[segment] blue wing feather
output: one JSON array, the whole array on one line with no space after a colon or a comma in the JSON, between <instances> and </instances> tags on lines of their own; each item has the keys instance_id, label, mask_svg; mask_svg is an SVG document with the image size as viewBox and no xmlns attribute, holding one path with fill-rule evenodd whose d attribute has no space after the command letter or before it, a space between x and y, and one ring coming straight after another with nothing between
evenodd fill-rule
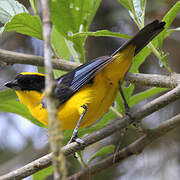
<instances>
[{"instance_id":1,"label":"blue wing feather","mask_svg":"<svg viewBox=\"0 0 180 180\"><path fill-rule=\"evenodd\" d=\"M64 84L66 85L74 91L76 92L77 91L85 84L94 77L97 73L98 72L106 66L113 58L109 56L104 56L106 57L101 57L96 59L92 61L90 61L80 66L74 70L62 76L58 79L58 84Z\"/></svg>"},{"instance_id":2,"label":"blue wing feather","mask_svg":"<svg viewBox=\"0 0 180 180\"><path fill-rule=\"evenodd\" d=\"M64 103L67 100L83 86L87 83L92 79L93 79L96 74L101 70L110 62L115 59L111 56L102 56L104 57L100 57L91 61L89 61L82 65L78 67L72 71L62 76L58 79L57 86L55 90L55 93L58 98L60 101L60 103Z\"/></svg>"}]
</instances>

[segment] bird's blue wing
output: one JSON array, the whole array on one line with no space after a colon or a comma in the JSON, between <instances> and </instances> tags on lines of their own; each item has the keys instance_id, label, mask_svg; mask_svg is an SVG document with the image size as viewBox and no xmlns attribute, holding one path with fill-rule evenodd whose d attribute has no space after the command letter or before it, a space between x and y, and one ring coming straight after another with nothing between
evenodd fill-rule
<instances>
[{"instance_id":1,"label":"bird's blue wing","mask_svg":"<svg viewBox=\"0 0 180 180\"><path fill-rule=\"evenodd\" d=\"M57 82L57 86L55 90L55 93L58 98L60 101L62 103L69 99L72 95L78 91L82 86L86 84L92 80L97 73L101 70L110 62L114 59L112 56L103 56L91 61L89 61L82 65L78 67L72 71L60 77Z\"/></svg>"}]
</instances>

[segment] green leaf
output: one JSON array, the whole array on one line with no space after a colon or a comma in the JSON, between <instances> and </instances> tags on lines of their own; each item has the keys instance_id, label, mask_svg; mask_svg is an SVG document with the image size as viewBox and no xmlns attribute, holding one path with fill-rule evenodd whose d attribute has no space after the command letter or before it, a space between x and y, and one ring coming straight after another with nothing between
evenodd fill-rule
<instances>
[{"instance_id":1,"label":"green leaf","mask_svg":"<svg viewBox=\"0 0 180 180\"><path fill-rule=\"evenodd\" d=\"M5 24L6 23L15 15L21 13L28 13L27 9L21 4L18 1L14 0L1 0L0 3L0 22Z\"/></svg>"},{"instance_id":2,"label":"green leaf","mask_svg":"<svg viewBox=\"0 0 180 180\"><path fill-rule=\"evenodd\" d=\"M139 72L139 68L141 64L145 61L146 57L151 53L151 50L146 46L146 47L142 49L144 50L142 50L134 57L132 67L131 65L130 72L137 72L135 73Z\"/></svg>"},{"instance_id":3,"label":"green leaf","mask_svg":"<svg viewBox=\"0 0 180 180\"><path fill-rule=\"evenodd\" d=\"M100 31L92 32L82 32L73 34L73 37L86 36L84 37L91 36L97 36L112 37L116 37L121 38L130 39L131 36L125 34L114 32L112 32L108 30L98 30Z\"/></svg>"},{"instance_id":4,"label":"green leaf","mask_svg":"<svg viewBox=\"0 0 180 180\"><path fill-rule=\"evenodd\" d=\"M51 38L51 40L52 46L54 50L58 55L59 56L64 59L69 60L71 59L71 56L66 43L65 40L65 38L57 31L55 27L53 27ZM61 76L65 73L65 71L55 70L53 70L55 78L59 78Z\"/></svg>"},{"instance_id":5,"label":"green leaf","mask_svg":"<svg viewBox=\"0 0 180 180\"><path fill-rule=\"evenodd\" d=\"M125 97L128 104L129 104L129 100L132 95L132 94L134 90L134 84L130 84L127 88L126 86L126 82L124 82L122 86L121 85L123 92L123 93ZM116 101L117 109L120 113L125 112L124 103L124 102L120 93L119 92L116 98Z\"/></svg>"},{"instance_id":6,"label":"green leaf","mask_svg":"<svg viewBox=\"0 0 180 180\"><path fill-rule=\"evenodd\" d=\"M70 60L71 56L66 43L64 38L61 33L59 33L55 27L53 27L52 32L51 38L51 42L53 45L53 47L60 57L67 60Z\"/></svg>"},{"instance_id":7,"label":"green leaf","mask_svg":"<svg viewBox=\"0 0 180 180\"><path fill-rule=\"evenodd\" d=\"M1 29L0 33L8 31L15 31L19 33L27 35L40 39L42 39L42 30L40 18L38 16L34 16L30 15L24 6L18 2L14 0L1 0L0 3L0 22L5 23L5 26L2 28Z\"/></svg>"},{"instance_id":8,"label":"green leaf","mask_svg":"<svg viewBox=\"0 0 180 180\"><path fill-rule=\"evenodd\" d=\"M88 28L92 20L101 1L102 0L90 0L80 1L68 0L55 1L51 0L50 3L50 7L51 19L58 32L68 41L72 41L69 43L72 47L77 52L73 54L77 54L79 56L78 59L80 58L81 62L84 62L85 58L85 52L84 47L85 39L87 38L83 37L73 38L72 36L74 33L88 31ZM74 57L75 60L78 57Z\"/></svg>"},{"instance_id":9,"label":"green leaf","mask_svg":"<svg viewBox=\"0 0 180 180\"><path fill-rule=\"evenodd\" d=\"M180 31L180 27L176 27L178 28L168 29L167 29L166 33L163 34L163 37L160 38L164 38L164 39L168 37L171 33L176 31ZM160 39L161 43L160 41L162 47L162 39Z\"/></svg>"},{"instance_id":10,"label":"green leaf","mask_svg":"<svg viewBox=\"0 0 180 180\"><path fill-rule=\"evenodd\" d=\"M145 12L146 4L146 0L132 0L132 2L133 6L131 6L131 10L129 11L132 18L137 24L138 26L142 28L143 26L144 28L144 20Z\"/></svg>"},{"instance_id":11,"label":"green leaf","mask_svg":"<svg viewBox=\"0 0 180 180\"><path fill-rule=\"evenodd\" d=\"M145 47L134 57L132 67L131 65L130 72L136 72L136 73L140 71L138 70L140 66L145 60L147 57L151 52L151 51L147 46ZM161 33L157 36L151 41L153 46L154 46L155 49L158 45L159 43L159 38L161 35Z\"/></svg>"},{"instance_id":12,"label":"green leaf","mask_svg":"<svg viewBox=\"0 0 180 180\"><path fill-rule=\"evenodd\" d=\"M93 0L77 1L71 0L65 1L67 0L55 1L51 0L50 3L51 18L53 23L61 34L68 39L71 38L72 33L74 33L88 30L88 28L95 14L97 9L99 6L101 1L99 0Z\"/></svg>"},{"instance_id":13,"label":"green leaf","mask_svg":"<svg viewBox=\"0 0 180 180\"><path fill-rule=\"evenodd\" d=\"M54 167L50 166L49 167L39 171L37 173L33 174L33 180L45 180L46 179L48 175L52 175L53 173L53 168Z\"/></svg>"},{"instance_id":14,"label":"green leaf","mask_svg":"<svg viewBox=\"0 0 180 180\"><path fill-rule=\"evenodd\" d=\"M29 0L30 3L35 15L39 14L38 13L37 8L37 0Z\"/></svg>"},{"instance_id":15,"label":"green leaf","mask_svg":"<svg viewBox=\"0 0 180 180\"><path fill-rule=\"evenodd\" d=\"M135 21L139 28L145 27L144 26L144 20L145 12L146 4L146 0L119 0L120 3L128 10L130 15L134 21Z\"/></svg>"},{"instance_id":16,"label":"green leaf","mask_svg":"<svg viewBox=\"0 0 180 180\"><path fill-rule=\"evenodd\" d=\"M6 24L5 27L4 31L15 31L19 33L34 37L42 40L42 30L41 21L39 17L37 16L33 16L28 13L19 13L21 14L16 14L11 20L11 21Z\"/></svg>"},{"instance_id":17,"label":"green leaf","mask_svg":"<svg viewBox=\"0 0 180 180\"><path fill-rule=\"evenodd\" d=\"M60 70L53 70L54 78L57 79L62 76L62 75L67 73L67 72Z\"/></svg>"},{"instance_id":18,"label":"green leaf","mask_svg":"<svg viewBox=\"0 0 180 180\"><path fill-rule=\"evenodd\" d=\"M152 88L147 90L139 93L131 97L129 102L129 106L132 107L138 103L153 96L154 95L158 94L159 93L163 92L167 90L167 88L164 88L154 87Z\"/></svg>"},{"instance_id":19,"label":"green leaf","mask_svg":"<svg viewBox=\"0 0 180 180\"><path fill-rule=\"evenodd\" d=\"M158 44L159 49L161 49L163 40L167 37L168 37L171 31L169 33L168 29L171 24L177 15L180 10L180 1L178 1L168 12L164 17L162 20L163 21L167 22L166 23L164 30L160 33L156 39L156 43ZM163 64L164 67L170 72L172 72L171 68L168 65L166 61L167 57L167 53L163 53L162 50L159 52L157 51L156 53L156 49L150 44L151 48L155 54L159 59L160 61L161 59L161 63L159 64Z\"/></svg>"},{"instance_id":20,"label":"green leaf","mask_svg":"<svg viewBox=\"0 0 180 180\"><path fill-rule=\"evenodd\" d=\"M124 82L122 87L124 94L124 95L127 100L128 103L130 97L131 97L135 87L134 88L134 84L129 84L128 87L126 82Z\"/></svg>"},{"instance_id":21,"label":"green leaf","mask_svg":"<svg viewBox=\"0 0 180 180\"><path fill-rule=\"evenodd\" d=\"M89 0L89 5L86 6L86 8L87 8L89 12L87 13L85 12L86 17L85 15L84 19L85 23L82 23L85 24L86 29L84 30L87 31L88 31L88 29L97 11L100 5L101 1L102 0Z\"/></svg>"},{"instance_id":22,"label":"green leaf","mask_svg":"<svg viewBox=\"0 0 180 180\"><path fill-rule=\"evenodd\" d=\"M54 50L60 57L64 59L69 60L71 59L71 55L69 49L68 51L68 47L65 41L65 38L57 31L55 27L53 27L51 37L51 42ZM66 73L65 71L55 70L53 70L55 78L59 78L61 76Z\"/></svg>"},{"instance_id":23,"label":"green leaf","mask_svg":"<svg viewBox=\"0 0 180 180\"><path fill-rule=\"evenodd\" d=\"M162 54L161 57L161 61L159 61L160 65L160 67L165 67L169 72L173 72L172 71L170 67L167 62L167 60L169 53L165 53L165 55L162 51L161 53Z\"/></svg>"},{"instance_id":24,"label":"green leaf","mask_svg":"<svg viewBox=\"0 0 180 180\"><path fill-rule=\"evenodd\" d=\"M102 148L92 156L91 155L90 159L88 159L87 163L91 162L92 160L100 156L108 154L113 153L115 149L115 145L109 145L107 146L106 146Z\"/></svg>"},{"instance_id":25,"label":"green leaf","mask_svg":"<svg viewBox=\"0 0 180 180\"><path fill-rule=\"evenodd\" d=\"M18 100L17 102L17 97L14 91L10 89L3 91L0 92L0 111L3 112L8 112L17 114L29 120L35 124L42 127L46 127L42 124L32 116L26 106L21 103Z\"/></svg>"},{"instance_id":26,"label":"green leaf","mask_svg":"<svg viewBox=\"0 0 180 180\"><path fill-rule=\"evenodd\" d=\"M132 1L130 0L118 0L122 5L130 11L131 9L131 5Z\"/></svg>"},{"instance_id":27,"label":"green leaf","mask_svg":"<svg viewBox=\"0 0 180 180\"><path fill-rule=\"evenodd\" d=\"M167 32L167 29L170 25L176 16L180 9L180 1L178 1L173 7L165 16L162 21L166 21L165 30L158 35L158 36L153 39L152 43L155 49L158 45L158 47L161 47L163 42L164 38L166 38L169 32ZM149 48L145 47L138 55L134 58L133 63L131 67L130 72L138 72L139 66L144 62L146 58L151 52L151 50ZM142 5L141 10L144 6L145 7L146 2L143 0L141 2ZM166 62L164 65L165 65L167 69L170 69ZM164 60L165 60L166 57L163 57L163 56L159 59ZM131 9L132 11L132 6ZM134 0L133 2L135 2ZM131 4L130 2L129 4Z\"/></svg>"},{"instance_id":28,"label":"green leaf","mask_svg":"<svg viewBox=\"0 0 180 180\"><path fill-rule=\"evenodd\" d=\"M179 11L180 11L180 1L178 1L164 17L162 21L165 21L166 23L165 28L158 36L153 39L152 44L153 46L151 47L155 49L153 50L157 50L154 48L159 47L159 49L161 49L163 40L169 35L168 28L171 24L174 19ZM141 65L145 58L146 57L150 54L151 51L146 47L135 57L134 62L138 64L137 67ZM162 64L166 67L167 70L171 72L171 69L165 61L167 57L163 55L165 54L157 51L158 55L157 57L161 60ZM141 58L137 56L141 55ZM133 69L134 67L134 63L132 67ZM142 59L142 60L139 59L143 58Z\"/></svg>"},{"instance_id":29,"label":"green leaf","mask_svg":"<svg viewBox=\"0 0 180 180\"><path fill-rule=\"evenodd\" d=\"M180 10L180 1L178 1L168 12L164 17L162 20L163 21L167 22L166 23L164 32L165 31L168 29L168 28L172 23L175 18L179 12ZM164 33L160 34L163 35L163 34Z\"/></svg>"},{"instance_id":30,"label":"green leaf","mask_svg":"<svg viewBox=\"0 0 180 180\"><path fill-rule=\"evenodd\" d=\"M98 121L93 125L92 126L88 128L83 128L86 129L85 133L83 129L81 129L83 130L78 133L83 135L87 133L90 133L103 127L108 124L110 120L115 119L113 118L117 117L115 113L109 109L109 111Z\"/></svg>"},{"instance_id":31,"label":"green leaf","mask_svg":"<svg viewBox=\"0 0 180 180\"><path fill-rule=\"evenodd\" d=\"M125 111L124 104L122 97L119 92L116 97L116 101L115 99L117 110L121 113ZM125 92L124 89L123 92Z\"/></svg>"},{"instance_id":32,"label":"green leaf","mask_svg":"<svg viewBox=\"0 0 180 180\"><path fill-rule=\"evenodd\" d=\"M180 31L180 27L179 27L172 29L168 29L165 35L165 38L169 36L172 32L179 31Z\"/></svg>"},{"instance_id":33,"label":"green leaf","mask_svg":"<svg viewBox=\"0 0 180 180\"><path fill-rule=\"evenodd\" d=\"M44 74L45 74L45 68L40 66L37 66L38 72Z\"/></svg>"},{"instance_id":34,"label":"green leaf","mask_svg":"<svg viewBox=\"0 0 180 180\"><path fill-rule=\"evenodd\" d=\"M180 10L180 1L178 1L168 12L164 17L162 20L163 21L167 22L166 23L165 28L161 33L159 37L159 43L161 44L160 48L162 46L162 42L164 39L165 38L169 35L168 29L169 27L172 23L175 18Z\"/></svg>"}]
</instances>

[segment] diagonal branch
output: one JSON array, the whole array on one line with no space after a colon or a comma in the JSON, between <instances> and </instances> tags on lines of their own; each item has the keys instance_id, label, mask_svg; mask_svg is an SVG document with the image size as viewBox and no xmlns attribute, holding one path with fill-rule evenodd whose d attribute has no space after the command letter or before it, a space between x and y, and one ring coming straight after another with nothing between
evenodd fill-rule
<instances>
[{"instance_id":1,"label":"diagonal branch","mask_svg":"<svg viewBox=\"0 0 180 180\"><path fill-rule=\"evenodd\" d=\"M148 103L132 114L133 119L137 121L162 108L173 102L178 99L179 99L180 95L180 85L178 85L178 86L167 93ZM34 161L15 171L9 173L5 175L0 177L0 180L9 180L13 178L16 179L21 179L31 175L36 172L52 164L51 163L52 154L51 153L47 155L42 157L41 158ZM112 122L110 124L95 132L87 136L82 138L85 143L85 147L90 145L126 127L131 123L133 122L127 115L123 118ZM66 156L70 155L79 150L81 150L81 148L76 142L63 146L62 150Z\"/></svg>"},{"instance_id":2,"label":"diagonal branch","mask_svg":"<svg viewBox=\"0 0 180 180\"><path fill-rule=\"evenodd\" d=\"M136 155L142 152L145 147L153 142L173 129L180 125L180 115L178 115L164 122L159 126L156 128L152 129L148 129L147 134L141 137L131 144L124 148L118 152L95 164L91 165L75 174L67 178L67 180L74 180L74 179L78 180L82 180L90 178L93 175L101 172L108 168L109 168L125 159L130 156L135 155Z\"/></svg>"}]
</instances>

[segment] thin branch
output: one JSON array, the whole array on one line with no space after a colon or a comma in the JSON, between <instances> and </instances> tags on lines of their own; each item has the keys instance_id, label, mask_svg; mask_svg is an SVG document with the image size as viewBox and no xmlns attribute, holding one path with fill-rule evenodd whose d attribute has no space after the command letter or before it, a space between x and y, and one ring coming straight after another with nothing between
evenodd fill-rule
<instances>
[{"instance_id":1,"label":"thin branch","mask_svg":"<svg viewBox=\"0 0 180 180\"><path fill-rule=\"evenodd\" d=\"M36 159L40 158L41 157L49 152L49 148L48 145L40 149L35 148L33 145L28 145L23 151L19 153L14 157L10 159L3 163L1 163L0 168L0 174L4 174L9 172L10 169L14 169L14 167L17 163L19 166L23 166L23 165L35 160ZM28 155L32 154L31 155L31 156ZM27 142L30 143L32 142ZM34 152L36 153L31 153Z\"/></svg>"},{"instance_id":2,"label":"thin branch","mask_svg":"<svg viewBox=\"0 0 180 180\"><path fill-rule=\"evenodd\" d=\"M140 153L144 150L145 147L162 136L166 134L173 129L174 129L180 125L180 115L178 115L164 122L159 126L156 128L152 129L148 129L147 134L138 139L134 142L121 150L118 152L95 164L89 166L71 176L66 179L69 180L74 180L74 179L78 180L82 180L87 179L93 175L105 170L105 169L109 168L125 159L130 156L139 154Z\"/></svg>"},{"instance_id":3,"label":"thin branch","mask_svg":"<svg viewBox=\"0 0 180 180\"><path fill-rule=\"evenodd\" d=\"M42 10L43 33L44 45L44 59L46 75L45 82L45 91L47 107L49 128L48 129L50 146L53 153L52 155L53 169L54 180L60 180L60 179L64 180L66 177L66 161L63 153L61 150L62 145L63 135L61 131L61 126L60 122L57 118L58 106L57 98L55 97L53 91L54 93L55 82L53 76L53 69L51 59L51 47L50 43L51 39L50 37L51 31L51 25L49 7L49 0L41 0Z\"/></svg>"},{"instance_id":4,"label":"thin branch","mask_svg":"<svg viewBox=\"0 0 180 180\"><path fill-rule=\"evenodd\" d=\"M133 119L137 121L138 121L152 113L166 106L172 102L180 98L180 86L177 86L177 87L167 93L148 103L139 109L139 110L132 114ZM132 121L127 115L123 118L112 122L110 124L104 127L99 130L94 132L89 135L82 138L85 143L85 147L86 147L122 129L128 126ZM34 173L50 165L51 163L52 154L49 154L31 163L24 166L24 167L17 170L9 173L0 177L0 180L11 180L12 178L17 179L21 179L33 174ZM76 142L63 146L62 150L66 156L70 155L79 150L81 150L81 148Z\"/></svg>"},{"instance_id":5,"label":"thin branch","mask_svg":"<svg viewBox=\"0 0 180 180\"><path fill-rule=\"evenodd\" d=\"M170 76L166 76L160 75L151 74L133 73L128 73L124 79L132 83L142 84L143 85L159 87L170 88L176 87L180 80L179 74L175 74L175 73ZM44 58L39 56L36 56L28 54L19 53L6 50L0 49L0 61L9 64L24 64L40 66L44 66ZM67 71L70 71L79 66L80 64L61 59L53 59L52 62L53 68L56 69Z\"/></svg>"},{"instance_id":6,"label":"thin branch","mask_svg":"<svg viewBox=\"0 0 180 180\"><path fill-rule=\"evenodd\" d=\"M138 110L136 112L132 113L132 117L137 121L141 121L142 119L143 118L162 108L175 101L179 99L180 95L180 83L179 85L170 91L163 95L157 98L143 106Z\"/></svg>"},{"instance_id":7,"label":"thin branch","mask_svg":"<svg viewBox=\"0 0 180 180\"><path fill-rule=\"evenodd\" d=\"M172 73L171 76L159 75L155 74L151 74L135 73L131 73L129 72L125 78L125 80L135 84L148 86L152 86L166 88L173 88L177 86L180 82L180 74Z\"/></svg>"},{"instance_id":8,"label":"thin branch","mask_svg":"<svg viewBox=\"0 0 180 180\"><path fill-rule=\"evenodd\" d=\"M0 49L0 61L11 65L16 64L23 64L39 66L44 66L44 58L40 56L38 56L27 54L14 52L6 50ZM52 60L53 68L56 69L67 71L70 71L78 66L78 64L76 63L61 59L54 59Z\"/></svg>"},{"instance_id":9,"label":"thin branch","mask_svg":"<svg viewBox=\"0 0 180 180\"><path fill-rule=\"evenodd\" d=\"M33 174L38 171L43 169L51 165L52 163L51 161L52 157L52 153L50 153L24 166L23 167L4 175L0 176L0 180L20 180Z\"/></svg>"}]
</instances>

